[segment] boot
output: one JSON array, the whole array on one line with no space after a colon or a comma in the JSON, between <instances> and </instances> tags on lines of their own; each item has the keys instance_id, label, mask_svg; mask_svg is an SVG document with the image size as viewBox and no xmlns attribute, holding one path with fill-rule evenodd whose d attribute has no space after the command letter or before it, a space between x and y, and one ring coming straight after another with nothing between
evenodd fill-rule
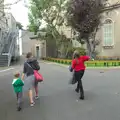
<instances>
[{"instance_id":1,"label":"boot","mask_svg":"<svg viewBox=\"0 0 120 120\"><path fill-rule=\"evenodd\" d=\"M78 93L79 93L79 89L77 88L74 90Z\"/></svg>"},{"instance_id":2,"label":"boot","mask_svg":"<svg viewBox=\"0 0 120 120\"><path fill-rule=\"evenodd\" d=\"M84 94L85 93L81 92L80 97L81 100L84 100Z\"/></svg>"},{"instance_id":3,"label":"boot","mask_svg":"<svg viewBox=\"0 0 120 120\"><path fill-rule=\"evenodd\" d=\"M83 100L84 100L84 96L80 96L80 99Z\"/></svg>"}]
</instances>

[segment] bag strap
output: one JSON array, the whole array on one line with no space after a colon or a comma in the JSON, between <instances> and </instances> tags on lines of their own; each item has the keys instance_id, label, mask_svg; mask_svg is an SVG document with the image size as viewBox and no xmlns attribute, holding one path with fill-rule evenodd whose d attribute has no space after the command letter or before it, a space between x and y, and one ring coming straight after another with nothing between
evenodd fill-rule
<instances>
[{"instance_id":1,"label":"bag strap","mask_svg":"<svg viewBox=\"0 0 120 120\"><path fill-rule=\"evenodd\" d=\"M27 61L26 63L29 67L33 69L29 63Z\"/></svg>"}]
</instances>

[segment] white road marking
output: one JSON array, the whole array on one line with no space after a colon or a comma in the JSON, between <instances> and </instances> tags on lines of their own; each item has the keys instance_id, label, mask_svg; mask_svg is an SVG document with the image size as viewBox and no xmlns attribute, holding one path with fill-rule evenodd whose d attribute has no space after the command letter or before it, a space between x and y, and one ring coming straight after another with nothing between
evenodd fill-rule
<instances>
[{"instance_id":1,"label":"white road marking","mask_svg":"<svg viewBox=\"0 0 120 120\"><path fill-rule=\"evenodd\" d=\"M13 68L7 68L9 69L1 70L0 69L0 73L4 72L15 69Z\"/></svg>"},{"instance_id":2,"label":"white road marking","mask_svg":"<svg viewBox=\"0 0 120 120\"><path fill-rule=\"evenodd\" d=\"M48 64L54 64L52 63L45 63Z\"/></svg>"},{"instance_id":3,"label":"white road marking","mask_svg":"<svg viewBox=\"0 0 120 120\"><path fill-rule=\"evenodd\" d=\"M57 65L62 67L69 68L69 67L70 66L61 64L49 62L43 62L46 64L53 65Z\"/></svg>"}]
</instances>

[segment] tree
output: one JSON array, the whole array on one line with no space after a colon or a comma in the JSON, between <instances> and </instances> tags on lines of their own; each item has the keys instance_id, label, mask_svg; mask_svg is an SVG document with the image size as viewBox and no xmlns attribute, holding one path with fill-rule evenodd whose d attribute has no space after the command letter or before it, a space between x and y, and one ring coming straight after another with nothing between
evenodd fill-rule
<instances>
[{"instance_id":1,"label":"tree","mask_svg":"<svg viewBox=\"0 0 120 120\"><path fill-rule=\"evenodd\" d=\"M23 29L23 25L19 22L16 22L16 26L20 29L22 30Z\"/></svg>"},{"instance_id":2,"label":"tree","mask_svg":"<svg viewBox=\"0 0 120 120\"><path fill-rule=\"evenodd\" d=\"M10 9L11 7L12 6L22 1L23 0L17 0L13 2L12 3L4 0L0 0L0 13L3 13L3 11L1 10L6 9ZM7 3L6 4L6 2L7 2Z\"/></svg>"},{"instance_id":3,"label":"tree","mask_svg":"<svg viewBox=\"0 0 120 120\"><path fill-rule=\"evenodd\" d=\"M54 0L32 0L30 1L29 14L29 28L31 31L38 32L40 37L41 37L48 41L54 40L55 44L56 42L57 47L57 51L60 50L62 45L65 46L67 45L65 44L69 42L69 40L66 36L65 36L63 32L60 32L60 27L64 25L65 21L65 13L67 8L66 6L67 2L64 0L56 0L58 1ZM41 35L43 36L40 35L43 29L41 29L41 24L43 24L43 22L42 22L43 20L45 24L46 22L46 26L44 30L46 30L43 32L46 32L45 36Z\"/></svg>"},{"instance_id":4,"label":"tree","mask_svg":"<svg viewBox=\"0 0 120 120\"><path fill-rule=\"evenodd\" d=\"M96 34L101 26L102 13L107 11L108 12L115 9L120 8L120 3L118 2L115 3L111 5L110 3L109 5L109 0L70 0L68 9L67 14L68 18L68 24L74 29L78 32L78 38L80 39L76 39L80 42L84 40L85 42L86 44L87 42L88 53L91 57L95 52L96 46L99 45L100 41L101 40L96 40Z\"/></svg>"},{"instance_id":5,"label":"tree","mask_svg":"<svg viewBox=\"0 0 120 120\"><path fill-rule=\"evenodd\" d=\"M73 47L68 49L67 58L70 59L72 58L73 54L73 53L75 50L79 51L80 55L86 55L86 52L84 48L78 47Z\"/></svg>"},{"instance_id":6,"label":"tree","mask_svg":"<svg viewBox=\"0 0 120 120\"><path fill-rule=\"evenodd\" d=\"M101 0L71 0L69 4L68 10L67 14L68 12L68 22L70 26L71 26L79 33L80 37L79 42L81 38L82 39L87 43L87 47L89 52L89 55L92 56L92 50L91 43L89 38L90 38L92 33L95 33L96 36L96 32L97 32L100 25L102 16L101 17L101 12L105 7L105 1L107 0L103 0L101 3Z\"/></svg>"}]
</instances>

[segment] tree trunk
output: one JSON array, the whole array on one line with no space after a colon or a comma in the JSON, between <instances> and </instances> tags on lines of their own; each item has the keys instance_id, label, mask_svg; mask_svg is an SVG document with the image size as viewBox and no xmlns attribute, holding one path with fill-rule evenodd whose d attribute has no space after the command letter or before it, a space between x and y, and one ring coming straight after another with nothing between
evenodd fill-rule
<instances>
[{"instance_id":1,"label":"tree trunk","mask_svg":"<svg viewBox=\"0 0 120 120\"><path fill-rule=\"evenodd\" d=\"M92 50L91 45L89 40L86 40L88 53L89 56L92 57Z\"/></svg>"}]
</instances>

